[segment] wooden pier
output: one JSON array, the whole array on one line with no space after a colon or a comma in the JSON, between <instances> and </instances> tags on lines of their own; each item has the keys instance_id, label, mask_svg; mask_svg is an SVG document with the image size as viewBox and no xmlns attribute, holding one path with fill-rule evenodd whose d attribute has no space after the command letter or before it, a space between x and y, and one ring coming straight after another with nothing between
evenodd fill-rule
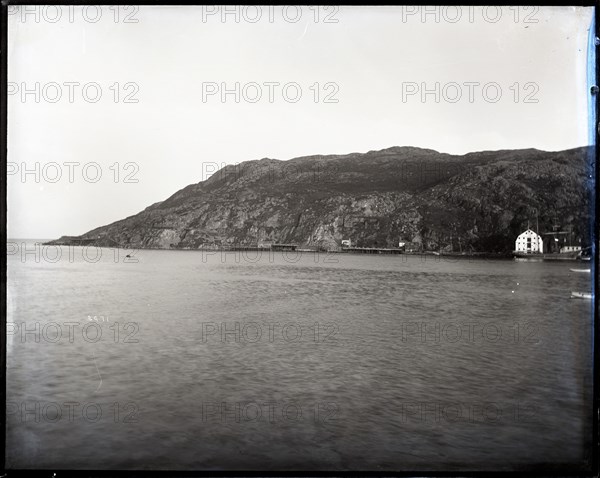
<instances>
[{"instance_id":1,"label":"wooden pier","mask_svg":"<svg viewBox=\"0 0 600 478\"><path fill-rule=\"evenodd\" d=\"M295 251L298 245L294 244L272 244L271 246L271 250L274 251Z\"/></svg>"},{"instance_id":2,"label":"wooden pier","mask_svg":"<svg viewBox=\"0 0 600 478\"><path fill-rule=\"evenodd\" d=\"M369 254L404 254L405 250L398 248L381 248L359 247L343 247L342 252L358 253Z\"/></svg>"}]
</instances>

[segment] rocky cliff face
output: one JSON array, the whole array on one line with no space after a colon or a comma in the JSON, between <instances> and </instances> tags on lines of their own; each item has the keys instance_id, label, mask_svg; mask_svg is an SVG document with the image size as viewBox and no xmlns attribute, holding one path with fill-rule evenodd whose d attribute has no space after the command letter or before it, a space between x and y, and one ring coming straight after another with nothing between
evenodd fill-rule
<instances>
[{"instance_id":1,"label":"rocky cliff face","mask_svg":"<svg viewBox=\"0 0 600 478\"><path fill-rule=\"evenodd\" d=\"M580 148L559 152L528 150L482 152L456 156L419 148L395 147L361 154L304 157L285 161L270 159L250 161L224 168L205 181L187 186L164 201L154 204L138 214L91 231L78 237L99 246L142 248L195 248L215 246L253 246L270 243L293 243L303 247L338 248L342 239L350 239L358 246L396 247L399 241L411 242L420 250L438 250L504 252L512 250L515 237L527 227L528 219L534 227L537 211L540 232L551 230L553 224L572 228L574 241L590 244L593 182L593 148Z\"/></svg>"}]
</instances>

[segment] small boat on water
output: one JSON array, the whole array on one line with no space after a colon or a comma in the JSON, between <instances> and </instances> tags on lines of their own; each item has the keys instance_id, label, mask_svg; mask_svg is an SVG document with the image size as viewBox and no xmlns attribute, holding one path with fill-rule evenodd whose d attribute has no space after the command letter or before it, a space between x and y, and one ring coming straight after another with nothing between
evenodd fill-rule
<instances>
[{"instance_id":1,"label":"small boat on water","mask_svg":"<svg viewBox=\"0 0 600 478\"><path fill-rule=\"evenodd\" d=\"M592 293L584 292L578 292L575 291L571 292L571 298L587 299L591 299L593 298L593 294Z\"/></svg>"},{"instance_id":2,"label":"small boat on water","mask_svg":"<svg viewBox=\"0 0 600 478\"><path fill-rule=\"evenodd\" d=\"M584 273L590 273L591 271L591 269L575 269L571 268L570 270L571 272Z\"/></svg>"}]
</instances>

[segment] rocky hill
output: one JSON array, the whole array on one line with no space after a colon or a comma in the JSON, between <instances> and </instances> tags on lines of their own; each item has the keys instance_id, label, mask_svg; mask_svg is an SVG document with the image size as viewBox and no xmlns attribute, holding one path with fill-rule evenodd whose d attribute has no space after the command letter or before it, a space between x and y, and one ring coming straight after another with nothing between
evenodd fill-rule
<instances>
[{"instance_id":1,"label":"rocky hill","mask_svg":"<svg viewBox=\"0 0 600 478\"><path fill-rule=\"evenodd\" d=\"M362 154L301 157L286 161L265 158L225 167L205 181L189 185L163 201L152 205L136 215L93 230L76 238L62 238L52 243L72 244L74 240L99 246L142 248L194 248L220 246L253 246L271 243L293 243L301 247L338 248L342 239L351 239L354 245L369 247L396 247L401 240L420 250L506 252L512 250L516 236L530 224L535 227L537 213L540 232L551 231L553 225L571 229L574 243L590 244L590 217L592 210L594 152L592 147L556 152L546 152L533 149L480 152L457 156L411 147L394 147Z\"/></svg>"}]
</instances>

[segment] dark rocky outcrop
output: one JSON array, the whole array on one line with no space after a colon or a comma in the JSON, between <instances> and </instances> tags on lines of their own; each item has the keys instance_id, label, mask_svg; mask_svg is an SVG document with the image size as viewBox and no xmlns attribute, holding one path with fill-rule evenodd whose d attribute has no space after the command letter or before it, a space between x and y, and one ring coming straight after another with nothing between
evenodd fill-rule
<instances>
[{"instance_id":1,"label":"dark rocky outcrop","mask_svg":"<svg viewBox=\"0 0 600 478\"><path fill-rule=\"evenodd\" d=\"M413 243L421 250L506 252L512 250L516 236L530 224L535 227L537 213L540 231L550 231L554 224L571 229L573 241L585 245L590 244L593 182L594 152L591 147L555 152L546 152L533 149L480 152L457 156L411 147L395 147L361 154L303 157L285 161L264 158L224 167L207 180L187 186L162 202L156 203L135 215L88 232L76 238L62 238L54 243L88 242L97 246L143 248L194 248L225 245L250 246L268 242L287 243L331 249L338 248L342 239L350 239L359 246L394 247L401 240Z\"/></svg>"}]
</instances>

